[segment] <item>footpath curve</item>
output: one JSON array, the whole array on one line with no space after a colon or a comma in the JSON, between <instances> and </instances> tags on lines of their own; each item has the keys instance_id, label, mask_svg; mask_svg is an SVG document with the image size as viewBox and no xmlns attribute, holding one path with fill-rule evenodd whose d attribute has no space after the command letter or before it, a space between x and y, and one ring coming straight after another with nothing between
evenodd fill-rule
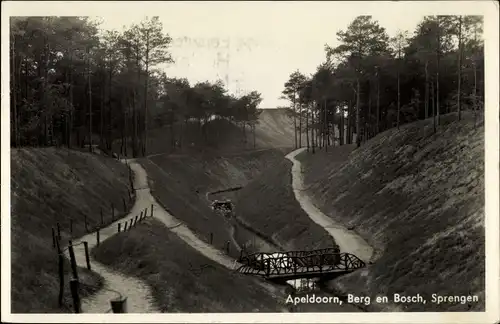
<instances>
[{"instance_id":1,"label":"footpath curve","mask_svg":"<svg viewBox=\"0 0 500 324\"><path fill-rule=\"evenodd\" d=\"M286 155L286 158L293 163L292 170L292 185L295 197L302 208L313 221L324 228L333 238L338 245L341 252L347 252L355 255L368 264L373 255L374 250L364 239L352 231L350 231L345 227L326 215L319 209L314 204L306 191L304 183L304 178L301 166L301 162L296 159L297 155L303 152L307 148L300 148Z\"/></svg>"},{"instance_id":2,"label":"footpath curve","mask_svg":"<svg viewBox=\"0 0 500 324\"><path fill-rule=\"evenodd\" d=\"M90 260L92 271L96 272L104 278L104 287L93 295L82 299L82 312L87 313L107 313L111 308L110 301L120 295L115 290L127 298L127 312L134 313L160 313L159 309L154 305L151 290L148 284L137 278L125 275L113 270L97 261L90 254ZM128 221L141 213L145 208L149 207L147 194L142 190L136 190L136 197L134 205L128 214L124 217L112 223L106 227L100 229L100 241L101 243L117 233L117 224L121 222ZM80 243L84 241L88 242L89 251L96 246L96 231L73 241L75 256L77 264L81 266L86 264L84 246ZM147 178L145 175L134 173L134 188L142 188L147 186Z\"/></svg>"},{"instance_id":3,"label":"footpath curve","mask_svg":"<svg viewBox=\"0 0 500 324\"><path fill-rule=\"evenodd\" d=\"M108 226L100 229L100 239L101 243L117 233L117 224L132 219L147 207L149 216L151 213L151 206L153 206L153 216L189 245L208 258L233 271L242 265L238 262L197 237L188 227L165 210L155 199L152 195L149 187L147 173L135 159L127 160L134 175L133 180L136 196L135 203L128 215L112 223ZM104 287L95 294L82 299L82 313L105 313L110 311L110 300L119 296L118 292L127 298L127 312L132 313L160 313L159 308L154 305L151 290L148 284L140 279L119 273L100 263L90 255L91 269L104 278ZM82 241L88 241L89 250L96 246L96 233L94 232L73 240L76 261L79 266L86 264L84 247ZM258 283L263 287L275 291L265 283ZM66 253L69 259L69 252L65 249ZM125 159L120 162L125 163Z\"/></svg>"}]
</instances>

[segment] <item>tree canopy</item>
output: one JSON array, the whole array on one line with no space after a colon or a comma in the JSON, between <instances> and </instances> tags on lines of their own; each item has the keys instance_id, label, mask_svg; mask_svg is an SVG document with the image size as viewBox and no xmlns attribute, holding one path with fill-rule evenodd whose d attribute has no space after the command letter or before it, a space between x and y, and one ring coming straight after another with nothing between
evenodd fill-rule
<instances>
[{"instance_id":1,"label":"tree canopy","mask_svg":"<svg viewBox=\"0 0 500 324\"><path fill-rule=\"evenodd\" d=\"M357 146L384 130L420 119L434 117L434 128L438 125L440 115L455 111L460 119L462 110L471 110L475 113L483 109L484 87L484 53L482 37L482 16L426 16L412 33L401 30L391 37L379 23L370 16L357 16L345 29L335 33L340 44L334 47L325 44L325 61L319 64L315 72L306 77L299 71L294 71L284 85L285 98L289 100L297 122L299 135L306 131L308 148L318 146L326 147L336 143L340 145L353 143L355 135Z\"/></svg>"},{"instance_id":2,"label":"tree canopy","mask_svg":"<svg viewBox=\"0 0 500 324\"><path fill-rule=\"evenodd\" d=\"M10 26L11 70L11 143L14 147L61 145L71 147L98 144L104 149L110 149L115 142L120 141L122 153L130 147L134 156L146 153L148 140L147 136L149 129L196 121L201 129L204 123L215 118L227 119L238 123L243 128L254 125L257 119L257 107L261 100L261 94L252 90L239 97L229 94L221 81L199 83L191 85L186 79L169 77L159 67L165 64L176 64L170 52L171 36L163 30L162 22L156 17L148 18L139 23L129 26L121 32L102 29L96 22L84 17L12 17ZM173 145L181 139L182 134L171 140Z\"/></svg>"}]
</instances>

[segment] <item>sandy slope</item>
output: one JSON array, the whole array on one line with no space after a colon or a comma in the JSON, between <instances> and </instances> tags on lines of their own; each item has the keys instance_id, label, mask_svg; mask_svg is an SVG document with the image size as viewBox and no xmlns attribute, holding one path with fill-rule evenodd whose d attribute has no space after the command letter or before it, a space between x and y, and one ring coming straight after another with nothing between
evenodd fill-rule
<instances>
[{"instance_id":1,"label":"sandy slope","mask_svg":"<svg viewBox=\"0 0 500 324\"><path fill-rule=\"evenodd\" d=\"M294 146L294 130L293 119L287 115L287 111L284 109L263 109L259 116L259 121L255 128L257 147L290 147ZM302 141L305 145L305 136L303 136Z\"/></svg>"},{"instance_id":2,"label":"sandy slope","mask_svg":"<svg viewBox=\"0 0 500 324\"><path fill-rule=\"evenodd\" d=\"M301 167L301 163L294 157L303 152L306 148L301 148L290 153L285 157L293 162L292 173L292 185L296 199L304 210L314 222L323 227L334 239L339 246L341 252L347 252L355 255L367 263L372 258L373 252L373 248L359 236L337 223L323 213L314 205L305 190L303 173Z\"/></svg>"}]
</instances>

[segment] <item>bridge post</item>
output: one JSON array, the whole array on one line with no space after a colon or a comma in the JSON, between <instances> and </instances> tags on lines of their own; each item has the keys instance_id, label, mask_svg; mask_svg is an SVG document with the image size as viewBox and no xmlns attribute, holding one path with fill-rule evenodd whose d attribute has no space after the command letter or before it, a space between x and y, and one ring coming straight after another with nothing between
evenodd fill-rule
<instances>
[{"instance_id":1,"label":"bridge post","mask_svg":"<svg viewBox=\"0 0 500 324\"><path fill-rule=\"evenodd\" d=\"M271 268L270 266L271 264L271 260L269 257L267 260L267 276L271 275L270 274Z\"/></svg>"},{"instance_id":2,"label":"bridge post","mask_svg":"<svg viewBox=\"0 0 500 324\"><path fill-rule=\"evenodd\" d=\"M296 276L297 272L297 265L296 258L294 258L292 260L294 269L294 273Z\"/></svg>"}]
</instances>

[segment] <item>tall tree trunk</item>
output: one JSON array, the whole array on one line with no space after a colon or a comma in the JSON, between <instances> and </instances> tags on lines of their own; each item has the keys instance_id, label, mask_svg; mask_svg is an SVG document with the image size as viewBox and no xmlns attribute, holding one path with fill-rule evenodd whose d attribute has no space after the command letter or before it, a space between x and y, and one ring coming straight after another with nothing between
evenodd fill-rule
<instances>
[{"instance_id":1,"label":"tall tree trunk","mask_svg":"<svg viewBox=\"0 0 500 324\"><path fill-rule=\"evenodd\" d=\"M313 108L311 112L311 137L312 151L313 155L315 152L316 141L315 140L315 131L316 127L315 122L315 111L316 111L315 107L316 103L313 103Z\"/></svg>"},{"instance_id":2,"label":"tall tree trunk","mask_svg":"<svg viewBox=\"0 0 500 324\"><path fill-rule=\"evenodd\" d=\"M350 99L348 102L347 111L346 130L347 144L352 144L352 131L351 133L352 125L352 115L351 117L352 109L352 103Z\"/></svg>"},{"instance_id":3,"label":"tall tree trunk","mask_svg":"<svg viewBox=\"0 0 500 324\"><path fill-rule=\"evenodd\" d=\"M360 147L361 142L359 141L361 140L360 131L360 84L359 75L357 78L357 84L356 103L356 146L359 147Z\"/></svg>"},{"instance_id":4,"label":"tall tree trunk","mask_svg":"<svg viewBox=\"0 0 500 324\"><path fill-rule=\"evenodd\" d=\"M70 148L72 144L73 122L74 100L73 79L73 51L71 46L70 51L70 56L69 54L70 59L69 78L69 97L70 107L68 125L68 148Z\"/></svg>"},{"instance_id":5,"label":"tall tree trunk","mask_svg":"<svg viewBox=\"0 0 500 324\"><path fill-rule=\"evenodd\" d=\"M302 107L300 103L299 102L298 109L299 126L298 139L298 147L301 148L302 146Z\"/></svg>"},{"instance_id":6,"label":"tall tree trunk","mask_svg":"<svg viewBox=\"0 0 500 324\"><path fill-rule=\"evenodd\" d=\"M309 134L310 127L309 126L309 115L310 111L309 106L308 104L306 107L306 143L307 151L309 152L310 147Z\"/></svg>"},{"instance_id":7,"label":"tall tree trunk","mask_svg":"<svg viewBox=\"0 0 500 324\"><path fill-rule=\"evenodd\" d=\"M112 141L113 143L112 132L113 122L112 107L111 103L112 101L112 80L113 72L111 66L110 69L109 73L108 90L108 94L107 92L108 98L108 113L107 134L107 149L110 150L112 149Z\"/></svg>"},{"instance_id":8,"label":"tall tree trunk","mask_svg":"<svg viewBox=\"0 0 500 324\"><path fill-rule=\"evenodd\" d=\"M297 129L296 112L296 105L295 94L294 92L293 105L293 113L294 127L295 145L295 149L299 148L298 147Z\"/></svg>"},{"instance_id":9,"label":"tall tree trunk","mask_svg":"<svg viewBox=\"0 0 500 324\"><path fill-rule=\"evenodd\" d=\"M328 145L329 135L328 129L327 110L327 103L325 98L324 101L324 135L323 135L325 139L324 140L324 144L325 150L327 153L328 149Z\"/></svg>"},{"instance_id":10,"label":"tall tree trunk","mask_svg":"<svg viewBox=\"0 0 500 324\"><path fill-rule=\"evenodd\" d=\"M459 16L458 29L458 66L457 87L457 104L458 116L458 120L461 120L461 87L462 55L462 16Z\"/></svg>"},{"instance_id":11,"label":"tall tree trunk","mask_svg":"<svg viewBox=\"0 0 500 324\"><path fill-rule=\"evenodd\" d=\"M104 112L105 92L106 89L105 84L105 75L103 75L102 85L101 89L100 108L100 136L99 143L102 148L104 147Z\"/></svg>"},{"instance_id":12,"label":"tall tree trunk","mask_svg":"<svg viewBox=\"0 0 500 324\"><path fill-rule=\"evenodd\" d=\"M92 152L92 93L91 72L91 67L90 52L90 48L88 51L89 56L88 61L88 74L89 102L89 151Z\"/></svg>"},{"instance_id":13,"label":"tall tree trunk","mask_svg":"<svg viewBox=\"0 0 500 324\"><path fill-rule=\"evenodd\" d=\"M344 111L343 102L340 107L340 111L339 130L339 144L340 146L345 144L344 138L345 133L344 118L345 120Z\"/></svg>"},{"instance_id":14,"label":"tall tree trunk","mask_svg":"<svg viewBox=\"0 0 500 324\"><path fill-rule=\"evenodd\" d=\"M145 88L145 92L144 97L145 95L144 102L144 145L144 155L146 154L147 150L147 145L148 137L147 133L148 129L148 102L149 72L149 54L147 51L146 56L146 67Z\"/></svg>"},{"instance_id":15,"label":"tall tree trunk","mask_svg":"<svg viewBox=\"0 0 500 324\"><path fill-rule=\"evenodd\" d=\"M377 75L377 93L376 112L376 133L377 135L380 131L379 125L380 119L380 78L378 74Z\"/></svg>"},{"instance_id":16,"label":"tall tree trunk","mask_svg":"<svg viewBox=\"0 0 500 324\"><path fill-rule=\"evenodd\" d=\"M372 112L371 114L372 107L372 103L371 88L370 88L368 104L368 116L366 124L365 122L366 127L365 125L367 131L366 132L367 135L365 139L365 143L371 136L370 131L372 129L371 118Z\"/></svg>"},{"instance_id":17,"label":"tall tree trunk","mask_svg":"<svg viewBox=\"0 0 500 324\"><path fill-rule=\"evenodd\" d=\"M433 130L435 134L437 130L436 119L436 112L435 97L434 80L432 80L431 83L431 101L432 107L433 125Z\"/></svg>"},{"instance_id":18,"label":"tall tree trunk","mask_svg":"<svg viewBox=\"0 0 500 324\"><path fill-rule=\"evenodd\" d=\"M138 119L136 107L136 89L132 90L132 97L133 95L132 102L132 109L133 119L132 126L133 132L132 141L132 154L135 159L138 155L137 151L138 149L137 136L138 138Z\"/></svg>"},{"instance_id":19,"label":"tall tree trunk","mask_svg":"<svg viewBox=\"0 0 500 324\"><path fill-rule=\"evenodd\" d=\"M426 60L425 65L425 102L424 106L425 114L425 119L429 118L429 84L428 65L428 60Z\"/></svg>"},{"instance_id":20,"label":"tall tree trunk","mask_svg":"<svg viewBox=\"0 0 500 324\"><path fill-rule=\"evenodd\" d=\"M399 130L400 124L400 64L401 50L398 46L398 52L397 71L397 127Z\"/></svg>"}]
</instances>

